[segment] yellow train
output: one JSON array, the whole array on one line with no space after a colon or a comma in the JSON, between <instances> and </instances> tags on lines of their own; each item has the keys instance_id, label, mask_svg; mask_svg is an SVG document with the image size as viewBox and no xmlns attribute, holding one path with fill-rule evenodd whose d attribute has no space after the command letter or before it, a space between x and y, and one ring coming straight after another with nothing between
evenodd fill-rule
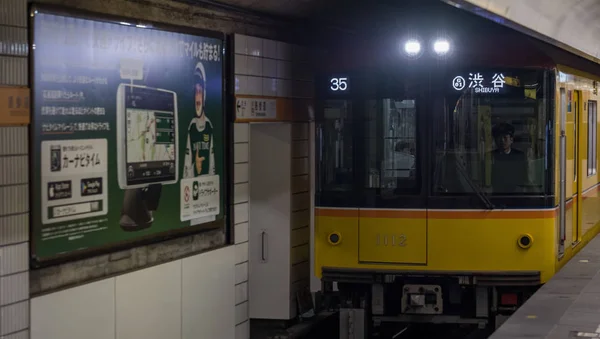
<instances>
[{"instance_id":1,"label":"yellow train","mask_svg":"<svg viewBox=\"0 0 600 339\"><path fill-rule=\"evenodd\" d=\"M338 47L320 71L316 115L316 175L314 259L315 274L323 280L323 294L331 293L335 282L341 296L341 338L353 330L356 338L365 337L386 322L420 322L471 323L493 328L499 315L510 315L599 232L600 214L598 163L597 112L600 66L537 40L500 29L491 28L482 32L470 31L450 40L443 37L428 45L416 38L406 40L392 52L381 52L390 46L388 41L359 49Z\"/></svg>"}]
</instances>

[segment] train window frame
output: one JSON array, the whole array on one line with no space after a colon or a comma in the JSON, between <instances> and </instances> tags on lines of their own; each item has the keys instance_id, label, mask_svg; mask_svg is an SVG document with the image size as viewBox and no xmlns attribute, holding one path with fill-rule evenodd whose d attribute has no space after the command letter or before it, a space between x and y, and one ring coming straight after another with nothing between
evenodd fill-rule
<instances>
[{"instance_id":1,"label":"train window frame","mask_svg":"<svg viewBox=\"0 0 600 339\"><path fill-rule=\"evenodd\" d=\"M489 187L475 183L475 187L467 185L473 178L463 180L463 189L450 190L444 187L446 180L442 179L447 171L443 169L445 162L450 161L444 158L450 154L457 151L456 146L448 146L447 144L454 143L449 139L454 132L456 122L450 122L455 112L450 106L459 102L464 94L456 95L457 88L450 89L445 87L443 96L444 106L444 113L436 113L435 120L437 124L445 124L445 126L437 127L433 130L439 131L446 131L447 135L440 139L437 134L433 136L432 162L433 174L429 190L432 197L467 197L475 194L484 196L491 199L506 198L523 198L546 197L553 194L553 185L550 183L553 169L551 149L547 146L552 139L552 127L554 98L552 72L542 68L519 68L503 69L490 67L484 71L488 73L511 71L515 74L521 73L535 75L538 79L538 93L535 98L536 101L532 102L534 123L537 127L537 134L543 138L529 141L532 146L534 142L538 143L536 148L538 157L528 158L528 162L534 161L539 163L533 174L528 174L527 184L518 186L523 190L512 192L495 192ZM485 180L486 173L481 172L478 180ZM458 163L465 162L458 157L454 162ZM440 119L439 114L444 114L445 119ZM477 120L470 123L477 124ZM466 185L471 189L465 189ZM535 189L536 185L540 189Z\"/></svg>"},{"instance_id":2,"label":"train window frame","mask_svg":"<svg viewBox=\"0 0 600 339\"><path fill-rule=\"evenodd\" d=\"M421 191L421 184L417 175L421 169L421 156L417 150L421 145L418 135L419 130L418 113L419 106L417 98L410 98L402 96L380 98L364 100L365 113L362 134L363 145L365 149L362 167L364 171L362 186L363 191L375 194L383 199L391 199L408 195L418 195ZM401 159L410 162L409 168L389 168L389 161L396 162L396 153L401 153ZM385 129L395 129L399 127L409 134L404 133L389 135ZM399 174L404 171L409 173L405 176L395 175L385 175L391 173ZM375 107L373 111L369 112L370 105ZM374 146L376 152L369 151ZM392 112L392 103L396 111ZM409 107L398 107L403 104ZM403 194L397 193L404 190ZM393 143L394 147L388 147ZM370 130L374 127L375 131Z\"/></svg>"},{"instance_id":3,"label":"train window frame","mask_svg":"<svg viewBox=\"0 0 600 339\"><path fill-rule=\"evenodd\" d=\"M315 121L315 171L316 175L315 186L315 196L317 205L333 207L357 207L356 180L357 176L356 163L355 131L356 127L356 102L350 98L339 97L337 98L325 98L317 102L317 110L318 114ZM346 181L338 185L332 185L324 182L328 164L325 160L326 155L323 154L325 149L331 149L332 145L325 139L326 135L331 132L330 125L332 116L327 116L326 108L330 104L343 103L346 105L346 117L349 121L343 126L348 127L341 133L343 134L349 131L351 137L349 139L350 142L349 153L344 152L340 153L340 158L348 158L349 164ZM341 186L346 186L346 189L334 189ZM336 128L336 122L334 122L334 128ZM342 147L342 151L347 150ZM337 157L333 159L337 162ZM333 168L335 173L336 167Z\"/></svg>"},{"instance_id":4,"label":"train window frame","mask_svg":"<svg viewBox=\"0 0 600 339\"><path fill-rule=\"evenodd\" d=\"M588 118L587 124L588 122L587 159L587 176L589 177L593 176L597 174L597 101L593 100L589 100L587 104Z\"/></svg>"}]
</instances>

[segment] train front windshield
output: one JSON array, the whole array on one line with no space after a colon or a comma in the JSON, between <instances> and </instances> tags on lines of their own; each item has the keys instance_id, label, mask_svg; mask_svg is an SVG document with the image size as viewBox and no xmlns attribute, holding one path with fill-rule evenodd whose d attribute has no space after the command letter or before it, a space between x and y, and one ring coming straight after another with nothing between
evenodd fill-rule
<instances>
[{"instance_id":1,"label":"train front windshield","mask_svg":"<svg viewBox=\"0 0 600 339\"><path fill-rule=\"evenodd\" d=\"M550 91L545 71L514 71L498 70L490 72L469 73L455 76L445 98L445 113L435 118L435 168L433 180L433 193L455 195L472 193L476 191L490 195L543 195L548 192L548 170L550 166L548 159L551 126L548 121Z\"/></svg>"}]
</instances>

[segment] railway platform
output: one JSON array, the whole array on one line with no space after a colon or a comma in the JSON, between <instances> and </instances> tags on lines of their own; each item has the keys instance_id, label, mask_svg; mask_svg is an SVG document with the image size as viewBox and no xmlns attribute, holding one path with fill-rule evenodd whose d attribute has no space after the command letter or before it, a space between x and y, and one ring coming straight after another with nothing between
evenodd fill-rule
<instances>
[{"instance_id":1,"label":"railway platform","mask_svg":"<svg viewBox=\"0 0 600 339\"><path fill-rule=\"evenodd\" d=\"M503 324L488 339L533 339L600 338L600 236L597 236L589 243L547 283L542 287Z\"/></svg>"}]
</instances>

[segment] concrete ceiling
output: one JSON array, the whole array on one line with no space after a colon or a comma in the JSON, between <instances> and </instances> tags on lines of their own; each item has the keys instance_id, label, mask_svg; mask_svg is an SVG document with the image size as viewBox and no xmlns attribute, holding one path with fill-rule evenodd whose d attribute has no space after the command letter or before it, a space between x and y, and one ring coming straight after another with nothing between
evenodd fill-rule
<instances>
[{"instance_id":1,"label":"concrete ceiling","mask_svg":"<svg viewBox=\"0 0 600 339\"><path fill-rule=\"evenodd\" d=\"M515 22L519 28L524 29L533 35L563 47L568 47L573 52L598 62L600 61L600 0L442 0L448 3L457 5L505 25L512 26Z\"/></svg>"},{"instance_id":2,"label":"concrete ceiling","mask_svg":"<svg viewBox=\"0 0 600 339\"><path fill-rule=\"evenodd\" d=\"M262 13L299 20L308 19L361 31L379 25L384 21L393 21L409 8L420 7L428 3L446 3L474 13L502 24L525 32L600 63L600 4L600 0L399 0L379 0L371 2L360 0L183 0L189 3L213 3L251 11L255 13Z\"/></svg>"},{"instance_id":3,"label":"concrete ceiling","mask_svg":"<svg viewBox=\"0 0 600 339\"><path fill-rule=\"evenodd\" d=\"M254 11L267 13L277 15L293 17L305 17L310 16L321 8L328 0L218 0L218 2L229 5L252 10Z\"/></svg>"}]
</instances>

